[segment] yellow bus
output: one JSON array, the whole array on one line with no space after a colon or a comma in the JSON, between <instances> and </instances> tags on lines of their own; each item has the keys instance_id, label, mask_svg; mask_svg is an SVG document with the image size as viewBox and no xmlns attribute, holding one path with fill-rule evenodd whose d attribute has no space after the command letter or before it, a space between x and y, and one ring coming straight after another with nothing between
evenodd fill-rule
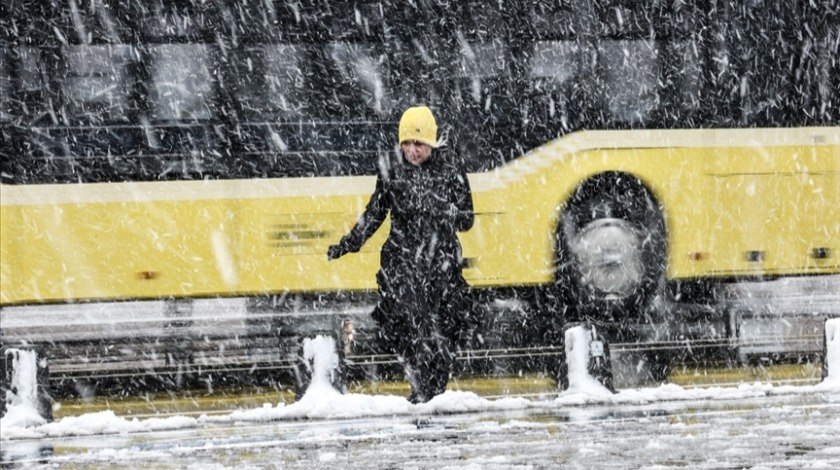
<instances>
[{"instance_id":1,"label":"yellow bus","mask_svg":"<svg viewBox=\"0 0 840 470\"><path fill-rule=\"evenodd\" d=\"M468 170L476 209L475 228L462 235L466 277L486 310L511 298L523 305L520 316L498 323L496 346L561 348L559 331L568 321L601 321L623 330L682 322L662 305L721 281L840 274L840 81L836 59L837 20L820 5L665 4L660 2L459 2L301 1L125 2L99 0L72 4L5 4L0 51L0 215L0 301L4 344L50 344L59 369L95 374L105 363L107 345L143 336L146 346L122 355L120 371L159 370L183 361L204 366L284 362L273 335L287 334L291 317L311 310L346 317L371 297L384 229L355 256L328 263L325 252L356 220L373 188L377 163L396 149L396 119L407 105L428 103L448 126L448 140ZM351 299L350 306L324 308L334 299ZM237 357L223 351L246 350Z\"/></svg>"}]
</instances>

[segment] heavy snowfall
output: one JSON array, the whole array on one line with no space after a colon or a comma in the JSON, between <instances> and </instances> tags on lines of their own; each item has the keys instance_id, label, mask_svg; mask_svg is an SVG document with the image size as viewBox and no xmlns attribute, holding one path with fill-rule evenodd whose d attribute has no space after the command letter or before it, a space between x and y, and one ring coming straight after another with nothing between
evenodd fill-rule
<instances>
[{"instance_id":1,"label":"heavy snowfall","mask_svg":"<svg viewBox=\"0 0 840 470\"><path fill-rule=\"evenodd\" d=\"M289 0L104 0L10 1L0 3L0 181L3 192L2 320L5 407L0 422L1 468L378 469L840 469L840 278L837 271L840 61L839 1L717 0L698 2L435 0L334 2ZM394 126L402 109L422 102L440 111L441 132L473 178L478 221L466 239L463 263L471 285L488 298L484 311L497 329L479 341L501 363L519 353L545 378L544 357L564 357L568 381L526 395L506 387L516 367L484 374L502 393L468 388L453 377L446 392L418 405L395 392L338 390L334 385L342 350L333 337L309 335L340 320L341 334L370 335L372 306L358 299L375 293L376 246L346 264L325 264L329 246L359 215L384 156L398 151ZM626 335L660 313L662 321L612 350L697 363L695 385L658 379L613 389L590 368L605 346L574 324L604 317ZM264 364L274 387L297 365L288 353L302 337L311 383L299 399L261 393L259 380L243 380L232 400L208 407L214 390L184 390L183 371L203 369L189 385L236 370L245 379ZM783 384L769 379L708 382L703 368L724 354L729 368L823 367L822 374ZM83 394L45 397L43 347L52 349L54 381ZM156 381L167 384L170 406L155 409L144 386ZM127 380L120 397L93 389L111 374Z\"/></svg>"}]
</instances>

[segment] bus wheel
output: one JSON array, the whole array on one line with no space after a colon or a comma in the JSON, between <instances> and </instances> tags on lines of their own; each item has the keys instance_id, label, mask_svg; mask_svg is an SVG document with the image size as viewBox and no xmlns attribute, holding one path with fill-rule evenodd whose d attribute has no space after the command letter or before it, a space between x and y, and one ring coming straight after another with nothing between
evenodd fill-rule
<instances>
[{"instance_id":1,"label":"bus wheel","mask_svg":"<svg viewBox=\"0 0 840 470\"><path fill-rule=\"evenodd\" d=\"M665 229L661 211L651 195L638 179L623 174L608 174L585 182L577 189L563 210L557 234L557 264L556 287L566 308L566 320L587 321L622 327L628 322L643 323L652 301L664 284L665 254ZM626 331L623 327L615 331Z\"/></svg>"}]
</instances>

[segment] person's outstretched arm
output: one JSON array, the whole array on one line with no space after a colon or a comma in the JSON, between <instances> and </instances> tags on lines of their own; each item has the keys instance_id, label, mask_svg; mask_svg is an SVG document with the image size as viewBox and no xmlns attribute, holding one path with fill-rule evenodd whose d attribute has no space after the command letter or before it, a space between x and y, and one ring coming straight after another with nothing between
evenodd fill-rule
<instances>
[{"instance_id":1,"label":"person's outstretched arm","mask_svg":"<svg viewBox=\"0 0 840 470\"><path fill-rule=\"evenodd\" d=\"M382 178L378 174L376 182L376 187L367 205L365 210L349 233L343 236L338 244L330 246L328 252L328 260L336 259L350 252L357 252L364 244L378 229L382 224L388 213L389 207L384 190L384 186Z\"/></svg>"}]
</instances>

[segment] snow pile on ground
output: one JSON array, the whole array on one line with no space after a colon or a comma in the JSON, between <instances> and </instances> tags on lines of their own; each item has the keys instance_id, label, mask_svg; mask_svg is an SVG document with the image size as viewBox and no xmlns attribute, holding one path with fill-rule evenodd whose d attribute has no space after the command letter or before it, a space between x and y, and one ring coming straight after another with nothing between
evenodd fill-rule
<instances>
[{"instance_id":1,"label":"snow pile on ground","mask_svg":"<svg viewBox=\"0 0 840 470\"><path fill-rule=\"evenodd\" d=\"M583 326L568 328L565 334L565 349L568 366L569 386L563 395L570 396L580 395L584 398L597 398L606 399L614 394L588 373L591 346L593 339L589 331Z\"/></svg>"},{"instance_id":2,"label":"snow pile on ground","mask_svg":"<svg viewBox=\"0 0 840 470\"><path fill-rule=\"evenodd\" d=\"M12 362L12 368L14 372L11 379L10 389L3 398L7 404L7 413L0 422L4 427L8 421L10 426L26 428L46 424L46 419L39 414L37 407L37 355L35 351L31 350L14 349L7 352L9 358ZM15 394L11 390L15 390Z\"/></svg>"},{"instance_id":3,"label":"snow pile on ground","mask_svg":"<svg viewBox=\"0 0 840 470\"><path fill-rule=\"evenodd\" d=\"M620 390L618 394L604 393L605 388L582 379L552 400L530 400L522 398L485 399L472 392L448 391L427 403L412 405L404 397L391 395L341 394L330 386L328 366L333 362L314 357L313 381L303 398L295 403L264 404L261 408L235 411L227 415L192 417L178 416L138 420L116 416L111 410L66 418L50 423L29 419L25 403L12 404L4 418L0 420L0 435L2 440L83 435L116 434L195 428L216 423L257 422L304 419L325 419L394 416L421 416L488 411L505 411L527 409L552 409L593 404L642 404L665 401L726 400L767 396L825 393L840 393L840 373L837 369L840 359L840 324L836 322L827 330L828 360L830 375L820 384L808 386L776 386L762 383L744 384L738 387L715 387L686 389L672 383L650 388ZM316 357L327 347L325 343L312 343L313 353Z\"/></svg>"},{"instance_id":4,"label":"snow pile on ground","mask_svg":"<svg viewBox=\"0 0 840 470\"><path fill-rule=\"evenodd\" d=\"M105 434L121 434L194 428L207 424L246 422L266 422L283 420L351 418L393 416L422 416L489 411L505 411L527 409L548 409L597 404L643 404L666 401L727 400L777 395L813 394L827 392L840 393L840 385L823 383L811 386L775 386L759 383L741 385L737 388L719 387L685 389L676 385L668 384L653 388L623 390L610 396L590 395L580 391L559 393L555 399L548 401L530 400L522 398L485 399L471 392L448 391L427 403L414 405L401 396L326 393L322 390L311 390L300 401L290 404L266 404L261 408L235 411L227 415L192 417L179 416L144 419L118 417L111 410L64 418L53 423L39 424L17 420L11 411L0 422L1 440Z\"/></svg>"},{"instance_id":5,"label":"snow pile on ground","mask_svg":"<svg viewBox=\"0 0 840 470\"><path fill-rule=\"evenodd\" d=\"M341 394L330 385L334 382L334 377L339 365L339 358L336 352L335 345L335 341L330 337L318 335L314 338L305 338L303 346L303 357L307 366L312 368L311 372L312 376L308 391L311 389L318 395L325 394Z\"/></svg>"}]
</instances>

